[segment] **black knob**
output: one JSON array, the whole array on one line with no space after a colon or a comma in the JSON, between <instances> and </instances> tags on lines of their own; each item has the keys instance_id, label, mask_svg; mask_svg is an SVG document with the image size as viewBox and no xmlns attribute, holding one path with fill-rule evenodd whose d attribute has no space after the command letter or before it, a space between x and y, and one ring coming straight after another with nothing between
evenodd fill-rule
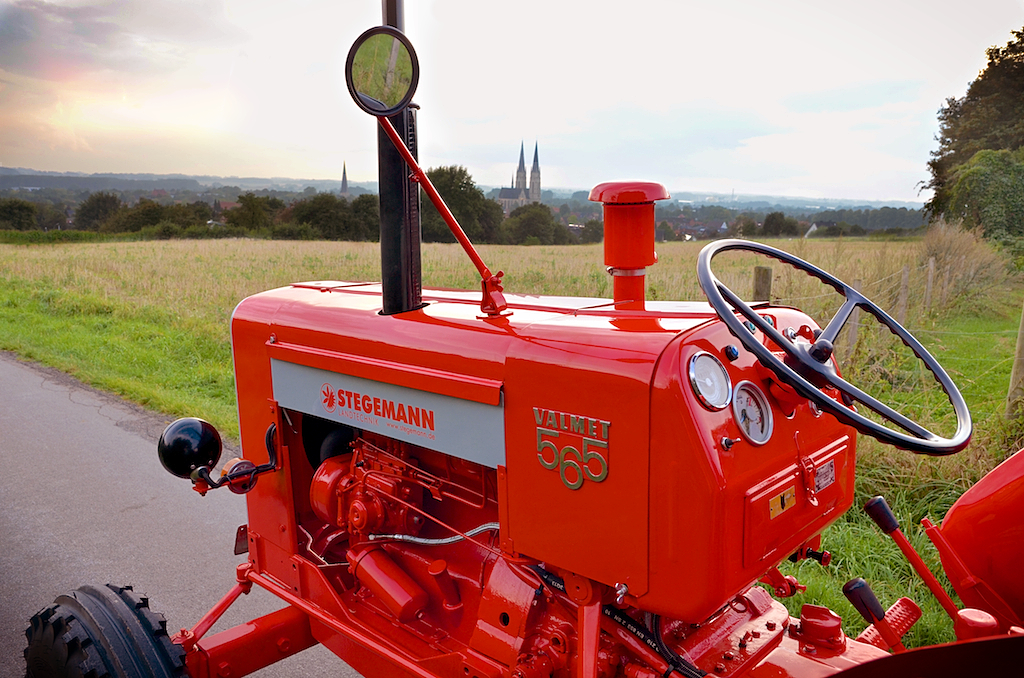
<instances>
[{"instance_id":1,"label":"black knob","mask_svg":"<svg viewBox=\"0 0 1024 678\"><path fill-rule=\"evenodd\" d=\"M883 496L876 496L868 501L864 507L865 511L880 529L887 535L899 529L899 523Z\"/></svg>"},{"instance_id":2,"label":"black knob","mask_svg":"<svg viewBox=\"0 0 1024 678\"><path fill-rule=\"evenodd\" d=\"M843 593L869 625L884 618L884 610L867 582L862 578L855 578L846 583L843 588Z\"/></svg>"},{"instance_id":3,"label":"black knob","mask_svg":"<svg viewBox=\"0 0 1024 678\"><path fill-rule=\"evenodd\" d=\"M806 558L814 560L823 566L828 566L831 562L832 557L830 552L826 551L816 551L812 549L807 549L806 554Z\"/></svg>"},{"instance_id":4,"label":"black knob","mask_svg":"<svg viewBox=\"0 0 1024 678\"><path fill-rule=\"evenodd\" d=\"M832 343L826 339L819 339L813 344L812 344L809 350L811 357L820 363L825 363L831 358L834 348Z\"/></svg>"},{"instance_id":5,"label":"black knob","mask_svg":"<svg viewBox=\"0 0 1024 678\"><path fill-rule=\"evenodd\" d=\"M174 475L183 478L190 478L192 472L202 468L212 469L221 456L222 442L219 433L209 422L195 418L183 418L171 423L160 436L158 443L158 454L161 462L165 469Z\"/></svg>"}]
</instances>

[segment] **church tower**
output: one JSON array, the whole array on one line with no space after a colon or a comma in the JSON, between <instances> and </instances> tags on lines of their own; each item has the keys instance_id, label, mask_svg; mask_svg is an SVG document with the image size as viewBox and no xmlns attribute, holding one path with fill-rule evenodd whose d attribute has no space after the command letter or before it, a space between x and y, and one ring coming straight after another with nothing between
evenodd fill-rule
<instances>
[{"instance_id":1,"label":"church tower","mask_svg":"<svg viewBox=\"0 0 1024 678\"><path fill-rule=\"evenodd\" d=\"M538 153L538 146L535 141L535 149L532 167L530 171L529 196L530 202L541 202L541 180Z\"/></svg>"},{"instance_id":2,"label":"church tower","mask_svg":"<svg viewBox=\"0 0 1024 678\"><path fill-rule=\"evenodd\" d=\"M514 188L518 190L527 190L527 176L525 164L524 150L524 146L521 142L521 149L518 169L517 170L515 184Z\"/></svg>"},{"instance_id":3,"label":"church tower","mask_svg":"<svg viewBox=\"0 0 1024 678\"><path fill-rule=\"evenodd\" d=\"M348 197L349 193L347 177L347 168L345 163L343 163L343 174L341 184L341 190L340 195L343 197Z\"/></svg>"}]
</instances>

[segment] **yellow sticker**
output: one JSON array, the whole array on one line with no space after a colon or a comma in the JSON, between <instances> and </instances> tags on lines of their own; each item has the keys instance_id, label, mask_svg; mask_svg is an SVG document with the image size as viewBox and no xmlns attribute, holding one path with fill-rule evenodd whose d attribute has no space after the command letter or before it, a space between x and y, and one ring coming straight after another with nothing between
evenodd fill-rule
<instances>
[{"instance_id":1,"label":"yellow sticker","mask_svg":"<svg viewBox=\"0 0 1024 678\"><path fill-rule=\"evenodd\" d=\"M769 502L770 518L773 519L790 508L795 504L795 486L786 489L779 494L771 498Z\"/></svg>"}]
</instances>

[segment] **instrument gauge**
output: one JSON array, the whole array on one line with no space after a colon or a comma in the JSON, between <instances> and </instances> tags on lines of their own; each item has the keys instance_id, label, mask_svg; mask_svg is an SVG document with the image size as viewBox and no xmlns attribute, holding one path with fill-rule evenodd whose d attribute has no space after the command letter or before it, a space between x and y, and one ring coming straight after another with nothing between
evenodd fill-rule
<instances>
[{"instance_id":1,"label":"instrument gauge","mask_svg":"<svg viewBox=\"0 0 1024 678\"><path fill-rule=\"evenodd\" d=\"M773 427L772 411L766 397L758 386L748 381L742 381L737 384L734 390L732 400L732 411L741 433L750 443L760 446L766 443L771 436Z\"/></svg>"},{"instance_id":2,"label":"instrument gauge","mask_svg":"<svg viewBox=\"0 0 1024 678\"><path fill-rule=\"evenodd\" d=\"M695 354L689 359L688 375L691 386L698 399L705 408L715 411L722 410L728 406L732 397L732 387L730 378L724 366L715 356L710 353L701 351Z\"/></svg>"}]
</instances>

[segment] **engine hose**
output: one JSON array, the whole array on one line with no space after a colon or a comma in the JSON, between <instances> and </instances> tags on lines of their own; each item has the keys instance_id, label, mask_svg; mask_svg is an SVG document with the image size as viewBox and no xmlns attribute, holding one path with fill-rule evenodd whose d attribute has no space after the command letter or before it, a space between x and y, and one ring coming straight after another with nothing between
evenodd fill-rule
<instances>
[{"instance_id":1,"label":"engine hose","mask_svg":"<svg viewBox=\"0 0 1024 678\"><path fill-rule=\"evenodd\" d=\"M687 664L692 665L668 646L664 641L662 633L662 624L661 615L655 614L653 618L652 630L654 637L660 648L660 653L669 660L670 664Z\"/></svg>"},{"instance_id":2,"label":"engine hose","mask_svg":"<svg viewBox=\"0 0 1024 678\"><path fill-rule=\"evenodd\" d=\"M658 634L653 634L631 617L612 605L603 605L602 613L614 621L637 638L664 660L671 672L677 672L685 678L700 678L708 674L666 647ZM538 566L530 566L530 569L536 573L546 585L562 593L566 593L564 582L560 577ZM658 619L656 628L660 629L660 616Z\"/></svg>"},{"instance_id":3,"label":"engine hose","mask_svg":"<svg viewBox=\"0 0 1024 678\"><path fill-rule=\"evenodd\" d=\"M402 534L373 534L369 535L369 540L387 540L398 541L422 545L446 545L456 543L462 541L468 537L472 537L483 532L497 530L499 529L499 523L494 522L483 524L470 530L466 531L465 536L457 535L451 537L434 539L424 538Z\"/></svg>"}]
</instances>

